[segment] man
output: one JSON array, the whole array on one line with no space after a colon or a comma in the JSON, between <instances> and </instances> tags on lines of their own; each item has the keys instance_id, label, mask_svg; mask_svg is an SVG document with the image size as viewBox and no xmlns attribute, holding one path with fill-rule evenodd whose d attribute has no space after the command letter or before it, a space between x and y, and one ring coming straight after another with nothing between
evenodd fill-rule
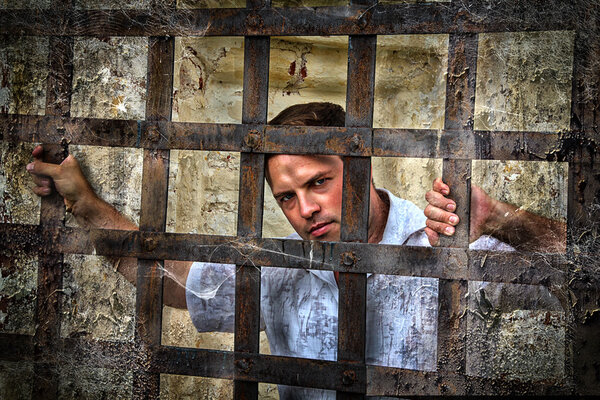
<instances>
[{"instance_id":1,"label":"man","mask_svg":"<svg viewBox=\"0 0 600 400\"><path fill-rule=\"evenodd\" d=\"M278 355L335 360L337 356L337 315L338 301L337 274L327 271L264 267L261 276L261 314L273 355ZM437 346L437 308L438 280L433 278L369 275L367 289L367 363L420 370L435 370ZM266 156L266 177L276 200L296 232L290 239L337 241L340 237L343 162L339 156L305 155L282 155ZM457 205L445 197L451 189L438 179L428 194L427 218L415 205L371 184L368 235L368 243L417 245L424 246L437 241L440 234L451 235L458 219L454 213ZM232 331L234 324L234 282L235 266L209 263L172 262L164 266L170 271L165 282L164 301L167 305L188 309L195 325L201 331ZM38 146L33 153L35 161L27 166L36 184L35 193L42 196L52 193L52 183L64 198L67 208L83 226L134 230L136 226L95 195L74 158L70 155L60 166L41 162L42 148ZM474 207L472 234L484 248L510 248L499 240L482 234L494 234L516 245L518 236L539 234L539 227L532 231L534 224L514 221L505 214L516 211L507 205L494 201L479 189L474 189ZM311 103L289 107L273 119L270 124L343 126L345 118L343 108L329 103ZM335 398L335 392L280 386L280 398ZM118 271L135 283L135 260L120 260ZM502 233L506 226L511 226L511 234ZM527 219L529 215L521 214L518 220ZM512 221L509 225L503 225L503 219Z\"/></svg>"}]
</instances>

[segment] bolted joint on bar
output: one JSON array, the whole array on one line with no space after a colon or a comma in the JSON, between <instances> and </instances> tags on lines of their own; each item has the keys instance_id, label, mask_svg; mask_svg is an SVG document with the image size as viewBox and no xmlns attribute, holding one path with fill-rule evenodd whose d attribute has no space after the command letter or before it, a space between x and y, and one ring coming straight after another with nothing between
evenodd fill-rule
<instances>
[{"instance_id":1,"label":"bolted joint on bar","mask_svg":"<svg viewBox=\"0 0 600 400\"><path fill-rule=\"evenodd\" d=\"M254 129L250 129L248 133L244 139L244 146L252 150L259 150L262 145L262 139L261 134L258 130Z\"/></svg>"},{"instance_id":2,"label":"bolted joint on bar","mask_svg":"<svg viewBox=\"0 0 600 400\"><path fill-rule=\"evenodd\" d=\"M156 126L152 125L147 128L146 133L146 139L151 142L155 143L159 141L161 136L160 133L159 128Z\"/></svg>"},{"instance_id":3,"label":"bolted joint on bar","mask_svg":"<svg viewBox=\"0 0 600 400\"><path fill-rule=\"evenodd\" d=\"M372 14L370 8L365 9L367 10L360 10L358 11L359 13L356 18L355 23L358 28L362 30L369 26L372 18Z\"/></svg>"},{"instance_id":4,"label":"bolted joint on bar","mask_svg":"<svg viewBox=\"0 0 600 400\"><path fill-rule=\"evenodd\" d=\"M149 237L145 237L142 241L142 247L145 252L151 252L157 248L159 243L157 238L152 236L147 236Z\"/></svg>"},{"instance_id":5,"label":"bolted joint on bar","mask_svg":"<svg viewBox=\"0 0 600 400\"><path fill-rule=\"evenodd\" d=\"M343 385L348 386L350 386L354 384L357 380L356 372L353 370L344 370L342 376L342 381Z\"/></svg>"},{"instance_id":6,"label":"bolted joint on bar","mask_svg":"<svg viewBox=\"0 0 600 400\"><path fill-rule=\"evenodd\" d=\"M244 359L239 359L234 361L235 367L241 372L245 374L249 373L251 370L253 366L253 360L248 358L242 358Z\"/></svg>"},{"instance_id":7,"label":"bolted joint on bar","mask_svg":"<svg viewBox=\"0 0 600 400\"><path fill-rule=\"evenodd\" d=\"M357 261L361 259L353 252L344 252L340 254L340 264L341 266L349 269L355 266Z\"/></svg>"},{"instance_id":8,"label":"bolted joint on bar","mask_svg":"<svg viewBox=\"0 0 600 400\"><path fill-rule=\"evenodd\" d=\"M264 24L264 22L262 18L258 13L254 12L251 12L246 18L246 26L247 26L249 30L258 30L262 28Z\"/></svg>"},{"instance_id":9,"label":"bolted joint on bar","mask_svg":"<svg viewBox=\"0 0 600 400\"><path fill-rule=\"evenodd\" d=\"M349 144L349 148L352 153L362 153L364 149L364 142L362 139L358 134L354 134L350 140Z\"/></svg>"}]
</instances>

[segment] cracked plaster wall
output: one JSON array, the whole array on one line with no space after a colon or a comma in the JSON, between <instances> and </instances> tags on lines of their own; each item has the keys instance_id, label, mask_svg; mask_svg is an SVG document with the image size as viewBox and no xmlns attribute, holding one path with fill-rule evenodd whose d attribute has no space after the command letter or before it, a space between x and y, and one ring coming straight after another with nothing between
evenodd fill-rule
<instances>
[{"instance_id":1,"label":"cracked plaster wall","mask_svg":"<svg viewBox=\"0 0 600 400\"><path fill-rule=\"evenodd\" d=\"M477 81L475 128L481 129L561 131L568 128L573 33L544 32L535 34L481 34ZM376 77L376 126L438 129L443 124L447 35L433 35L405 40L379 38ZM74 116L126 119L144 118L147 50L146 38L76 39L72 111ZM235 235L239 153L182 151L171 151L168 221L169 231ZM200 38L176 39L174 120L185 121L241 122L242 41L236 39L220 43ZM121 278L101 257L70 255L66 257L62 336L79 335L131 341L135 289ZM287 37L272 39L269 103L269 118L290 104L326 99L344 105L347 38L320 38L312 42ZM559 308L551 309L549 327L544 312L498 305L497 325L482 334L479 320L470 319L474 344L468 350L472 356L481 343L499 342L479 359L471 357L469 372L491 376L504 375L514 360L542 360L548 367L542 371L560 379L562 375L559 346L564 340L564 319ZM475 161L473 165L473 181L495 196L556 219L565 219L566 166L562 164ZM47 38L4 38L0 50L0 64L3 74L0 102L3 113L44 114L47 49ZM68 146L78 157L94 188L130 218L138 222L142 159L140 150ZM2 167L0 173L0 214L5 222L35 224L39 223L39 201L30 191L31 185L24 170L33 146L0 142ZM3 262L0 295L5 331L32 334L35 328L32 314L36 282L36 260L18 255L11 263ZM375 182L424 207L423 197L434 177L441 175L441 160L373 158ZM186 312L165 307L163 343L183 346L220 348L231 346L231 338L194 332ZM283 236L292 231L268 193L265 209L265 236ZM195 383L195 379L163 376L164 389L172 399L187 392L201 395L209 383ZM546 349L543 355L519 348L520 332L538 332L542 341L531 344ZM514 375L534 379L534 362L526 362ZM10 382L12 370L2 363L0 382ZM28 307L11 305L17 298L27 299ZM67 376L63 388L74 383ZM25 381L22 393L31 389ZM560 356L548 361L547 354ZM505 352L514 356L497 358ZM202 116L202 107L209 111Z\"/></svg>"},{"instance_id":2,"label":"cracked plaster wall","mask_svg":"<svg viewBox=\"0 0 600 400\"><path fill-rule=\"evenodd\" d=\"M0 38L0 113L7 113L43 115L45 110L47 68L49 39L45 37L23 37L15 38L3 34Z\"/></svg>"}]
</instances>

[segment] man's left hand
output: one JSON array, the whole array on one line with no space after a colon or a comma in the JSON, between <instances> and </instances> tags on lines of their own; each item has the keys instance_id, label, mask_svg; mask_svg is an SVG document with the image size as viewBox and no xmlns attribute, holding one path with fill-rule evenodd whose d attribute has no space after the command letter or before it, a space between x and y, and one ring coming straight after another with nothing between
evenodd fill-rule
<instances>
[{"instance_id":1,"label":"man's left hand","mask_svg":"<svg viewBox=\"0 0 600 400\"><path fill-rule=\"evenodd\" d=\"M428 204L424 211L427 218L425 232L431 245L433 246L438 244L440 234L450 236L454 234L455 230L454 226L459 223L459 218L454 212L456 209L456 203L452 200L445 197L450 194L450 187L444 183L441 178L436 178L433 183L432 190L428 191L425 196Z\"/></svg>"}]
</instances>

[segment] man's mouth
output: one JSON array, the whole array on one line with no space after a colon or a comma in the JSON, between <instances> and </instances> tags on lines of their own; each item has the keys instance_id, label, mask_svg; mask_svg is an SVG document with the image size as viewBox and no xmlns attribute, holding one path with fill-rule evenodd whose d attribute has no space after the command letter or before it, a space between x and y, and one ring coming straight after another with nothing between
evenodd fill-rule
<instances>
[{"instance_id":1,"label":"man's mouth","mask_svg":"<svg viewBox=\"0 0 600 400\"><path fill-rule=\"evenodd\" d=\"M331 222L324 222L313 225L310 229L308 233L314 237L318 237L323 235L329 231L331 227Z\"/></svg>"}]
</instances>

